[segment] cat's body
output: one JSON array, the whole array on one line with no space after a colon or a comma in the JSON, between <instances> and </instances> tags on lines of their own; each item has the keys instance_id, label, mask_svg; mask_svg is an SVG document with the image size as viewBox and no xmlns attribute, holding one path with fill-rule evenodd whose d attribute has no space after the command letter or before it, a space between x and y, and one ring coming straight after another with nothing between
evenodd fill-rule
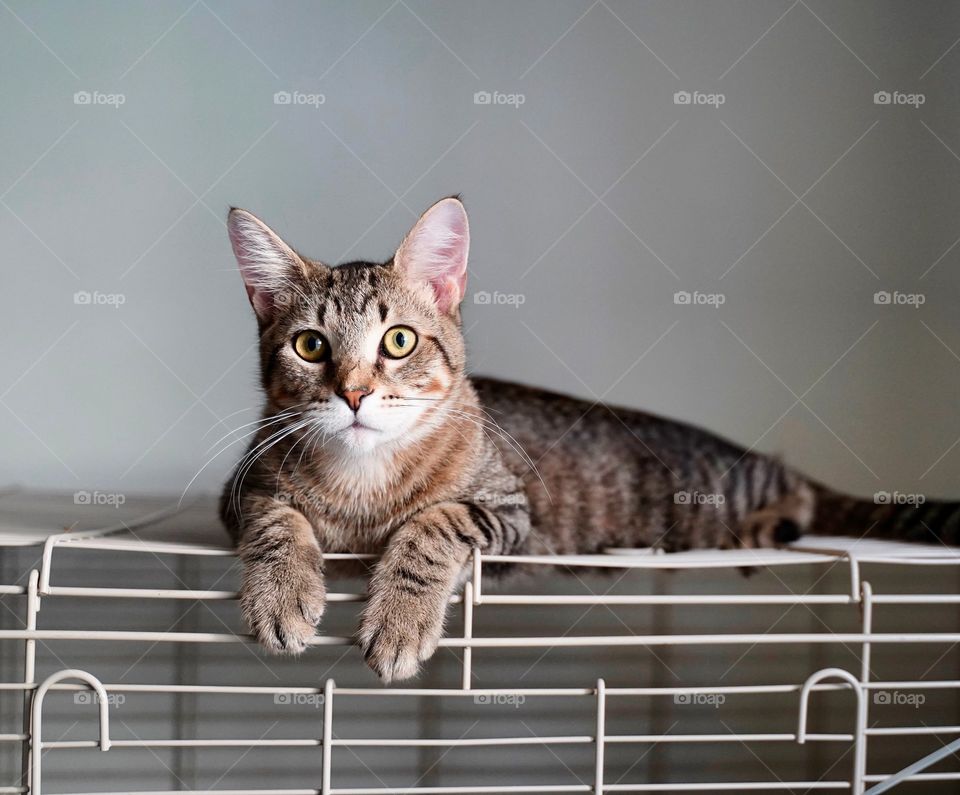
<instances>
[{"instance_id":1,"label":"cat's body","mask_svg":"<svg viewBox=\"0 0 960 795\"><path fill-rule=\"evenodd\" d=\"M226 487L220 509L245 565L240 604L257 638L271 650L299 652L308 644L325 606L322 552L378 553L358 638L369 664L387 681L409 677L437 646L449 596L460 581L475 547L489 554L597 552L607 547L655 546L671 551L699 548L768 547L808 531L954 540L960 535L960 505L884 506L840 496L807 481L777 460L748 451L691 426L636 411L608 407L518 385L467 377L458 306L464 293L468 234L466 216L458 200L446 199L431 208L409 234L392 260L382 264L354 263L332 268L298 255L258 220L241 210L230 213L231 238L259 323L263 387L268 401L249 450Z\"/></svg>"},{"instance_id":2,"label":"cat's body","mask_svg":"<svg viewBox=\"0 0 960 795\"><path fill-rule=\"evenodd\" d=\"M779 519L784 519L778 540L791 541L808 521L811 496L801 480L776 460L748 452L698 428L647 413L580 400L534 388L488 379L473 379L482 406L527 455L521 456L507 437L490 433L510 469L523 479L533 529L525 550L566 554L596 552L609 547L658 547L667 551L740 546L771 546ZM762 525L758 510L783 503L775 521ZM770 532L769 537L756 537L762 528ZM752 516L758 521L747 528L746 520ZM796 503L793 513L786 503Z\"/></svg>"}]
</instances>

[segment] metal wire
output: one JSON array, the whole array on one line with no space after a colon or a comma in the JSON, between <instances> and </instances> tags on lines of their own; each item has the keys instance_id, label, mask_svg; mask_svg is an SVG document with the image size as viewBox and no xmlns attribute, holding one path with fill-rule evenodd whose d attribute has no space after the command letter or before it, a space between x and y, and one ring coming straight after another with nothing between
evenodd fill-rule
<instances>
[{"instance_id":1,"label":"metal wire","mask_svg":"<svg viewBox=\"0 0 960 795\"><path fill-rule=\"evenodd\" d=\"M234 601L237 593L227 590L131 588L57 585L53 567L61 549L96 556L107 553L181 557L234 555L230 548L214 544L141 539L127 523L74 533L55 532L45 536L9 530L0 533L0 547L41 546L40 566L30 572L26 585L0 582L0 595L22 598L22 628L0 630L0 643L21 645L24 662L22 680L0 682L0 691L21 691L25 699L20 728L5 714L0 743L22 746L22 771L0 784L0 793L41 793L44 752L97 750L120 755L125 749L317 747L320 753L319 789L215 790L248 795L381 795L394 789L335 787L334 748L480 748L571 745L593 748L592 784L416 786L401 789L411 795L556 792L710 792L842 790L858 793L887 791L901 781L926 782L960 781L960 772L923 772L950 752L933 754L900 772L867 773L869 739L896 736L960 735L960 725L926 725L919 715L916 726L870 727L868 721L870 691L960 690L960 679L871 681L870 657L873 646L928 649L932 660L960 641L960 632L874 632L874 614L879 605L951 605L960 602L958 593L875 593L860 574L865 563L907 566L921 578L925 567L960 566L960 551L877 543L854 545L847 539L816 539L816 546L779 550L704 551L670 555L632 554L503 557L475 553L465 590L450 601L463 615L462 633L444 638L440 646L464 650L459 688L378 688L338 687L330 677L319 687L177 683L138 684L101 682L93 670L64 669L36 682L36 643L51 641L75 641L92 645L95 654L108 655L115 644L142 642L166 644L250 644L250 637L224 632L38 627L37 617L44 599L69 600L83 608L84 600L99 598L127 600L143 605L165 600ZM545 650L550 648L767 646L857 645L862 669L855 673L835 667L814 671L804 681L788 684L608 687L602 678L574 687L520 687L472 688L473 653L491 649ZM673 606L848 606L860 612L860 631L737 633L489 636L475 634L475 617L486 607L531 608L562 605ZM484 578L486 565L515 562L540 567L631 569L706 569L762 566L777 569L811 563L845 567L850 582L846 594L560 594L486 593ZM493 737L342 737L335 730L338 716L351 709L352 699L497 699L509 697L591 699L595 716L594 734L531 736L514 733ZM173 737L131 740L110 738L109 700L123 693L218 694L236 699L248 696L322 697L322 736L281 739ZM854 749L847 775L824 780L702 781L629 784L605 781L607 751L614 745L678 745L694 750L703 743L835 743ZM796 694L796 732L618 734L608 731L607 714L612 704L637 698ZM99 716L98 740L49 739L42 736L44 697L55 691L96 692ZM847 732L807 732L807 710L812 692L854 691L847 704ZM351 646L351 637L317 635L312 644L319 646ZM366 598L361 592L328 593L330 603L360 603ZM171 516L167 510L141 518L139 529ZM372 555L326 555L325 559L373 559Z\"/></svg>"}]
</instances>

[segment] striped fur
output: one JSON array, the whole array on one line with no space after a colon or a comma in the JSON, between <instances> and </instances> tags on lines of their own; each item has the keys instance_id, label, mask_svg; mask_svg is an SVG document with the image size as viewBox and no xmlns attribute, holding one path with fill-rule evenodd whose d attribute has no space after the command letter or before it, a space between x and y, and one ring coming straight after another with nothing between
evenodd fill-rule
<instances>
[{"instance_id":1,"label":"striped fur","mask_svg":"<svg viewBox=\"0 0 960 795\"><path fill-rule=\"evenodd\" d=\"M447 600L463 578L473 548L489 553L590 553L609 547L655 546L670 551L704 548L766 547L793 540L805 531L957 542L960 537L960 505L931 502L917 507L880 505L841 496L807 480L777 460L742 449L707 432L645 413L594 404L516 384L467 377L458 305L464 288L465 248L447 275L438 252L426 251L423 268L410 267L397 257L382 264L355 262L332 268L296 254L250 214L231 215L231 234L259 323L264 412L245 456L224 489L220 512L245 564L240 606L255 636L271 651L296 653L306 648L325 607L321 551L383 553L373 570L357 640L367 662L386 681L408 678L433 653L441 636ZM400 252L435 242L446 250L466 241L466 218L446 199L440 218L453 218L457 233L410 234ZM414 330L419 340L411 356L398 360L385 356L378 342L387 329L399 324ZM291 341L306 328L324 334L332 354L322 362L308 363L298 356ZM346 403L345 389L364 393L355 416Z\"/></svg>"}]
</instances>

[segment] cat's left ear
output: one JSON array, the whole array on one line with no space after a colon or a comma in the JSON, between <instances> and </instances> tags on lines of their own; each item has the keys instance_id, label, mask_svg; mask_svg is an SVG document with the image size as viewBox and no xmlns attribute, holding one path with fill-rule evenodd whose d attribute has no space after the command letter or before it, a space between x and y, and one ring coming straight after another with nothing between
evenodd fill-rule
<instances>
[{"instance_id":1,"label":"cat's left ear","mask_svg":"<svg viewBox=\"0 0 960 795\"><path fill-rule=\"evenodd\" d=\"M303 261L277 234L253 214L238 208L232 208L228 217L228 228L230 239L246 288L249 299L261 324L266 324L270 322L283 296L303 283L305 272Z\"/></svg>"},{"instance_id":2,"label":"cat's left ear","mask_svg":"<svg viewBox=\"0 0 960 795\"><path fill-rule=\"evenodd\" d=\"M437 306L444 313L454 315L465 293L467 264L469 248L469 227L466 211L458 198L450 197L437 202L424 213L402 242L394 258L395 265L414 283L431 289Z\"/></svg>"}]
</instances>

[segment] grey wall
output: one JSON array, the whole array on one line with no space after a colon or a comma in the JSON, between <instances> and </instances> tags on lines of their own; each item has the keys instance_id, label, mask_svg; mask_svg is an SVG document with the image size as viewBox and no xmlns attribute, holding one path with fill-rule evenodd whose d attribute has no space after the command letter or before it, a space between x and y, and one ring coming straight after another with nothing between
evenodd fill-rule
<instances>
[{"instance_id":1,"label":"grey wall","mask_svg":"<svg viewBox=\"0 0 960 795\"><path fill-rule=\"evenodd\" d=\"M475 370L670 414L776 453L818 477L864 494L883 488L959 496L960 327L957 320L960 151L960 7L950 3L787 2L385 2L348 4L216 2L38 4L12 0L0 7L0 234L3 275L0 480L39 486L136 491L180 490L203 463L210 443L255 415L255 326L230 255L222 220L231 203L259 213L305 253L329 260L387 257L417 213L443 195L461 191L471 212L474 246L465 321ZM923 307L875 305L877 290L923 294ZM724 294L722 307L675 305L679 290ZM724 94L720 107L674 104L677 90ZM474 304L475 290L523 295L523 306ZM874 104L876 91L924 94L922 106ZM522 106L474 104L477 90L524 95ZM215 489L235 448L206 469L194 488ZM277 91L324 95L323 105L275 105ZM75 91L123 95L123 105L74 104ZM75 304L75 292L122 295L123 306Z\"/></svg>"}]
</instances>

